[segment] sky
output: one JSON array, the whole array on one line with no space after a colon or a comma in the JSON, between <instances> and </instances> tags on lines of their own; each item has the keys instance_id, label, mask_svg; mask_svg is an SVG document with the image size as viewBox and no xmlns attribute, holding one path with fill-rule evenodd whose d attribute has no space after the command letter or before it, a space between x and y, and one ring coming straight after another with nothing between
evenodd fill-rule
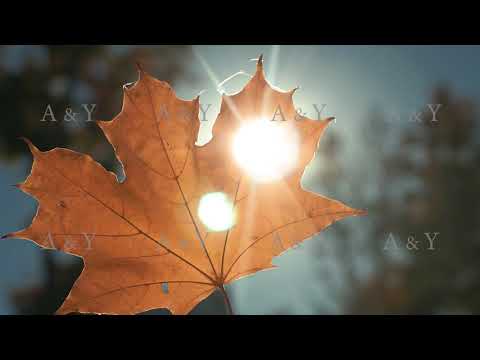
<instances>
[{"instance_id":1,"label":"sky","mask_svg":"<svg viewBox=\"0 0 480 360\"><path fill-rule=\"evenodd\" d=\"M180 80L175 87L178 96L189 100L201 92L200 101L204 110L211 104L206 114L207 121L202 123L201 140L208 141L208 132L218 112L220 104L220 94L217 89L218 84L233 75L238 74L222 86L227 93L239 91L255 70L255 59L263 53L267 78L272 84L286 90L300 86L294 97L294 103L311 117L318 115L312 104L326 104L322 116L335 116L338 120L332 125L344 138L345 151L343 160L354 166L368 166L365 158L367 151L358 139L372 109L380 108L400 117L393 123L388 124L392 127L413 126L408 120L411 113L425 108L432 88L439 84L446 84L459 93L480 101L480 74L477 69L480 59L480 46L259 46L216 46L194 46L190 66L195 78L194 84ZM310 314L313 310L313 302L329 298L316 284L315 271L319 263L313 254L313 242L329 239L330 234L328 229L316 238L274 260L279 269L262 272L234 283L229 288L233 295L233 306L239 314L258 314L271 313L288 307L292 314ZM12 288L35 283L41 277L40 249L32 243L19 240L0 241L0 314L14 313L7 297ZM29 158L18 164L0 163L0 197L3 205L0 209L0 234L16 230L25 225L25 217L35 212L36 202L10 185L23 181L24 169L29 166ZM343 220L361 227L361 218ZM331 313L337 312L335 304L331 304ZM337 199L335 194L327 194ZM347 203L349 199L339 199Z\"/></svg>"}]
</instances>

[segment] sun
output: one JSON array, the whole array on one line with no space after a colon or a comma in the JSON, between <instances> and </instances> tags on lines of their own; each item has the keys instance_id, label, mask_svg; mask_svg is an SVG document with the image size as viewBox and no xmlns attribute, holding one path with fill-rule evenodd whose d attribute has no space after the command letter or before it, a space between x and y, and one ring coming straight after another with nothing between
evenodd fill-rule
<instances>
[{"instance_id":1,"label":"sun","mask_svg":"<svg viewBox=\"0 0 480 360\"><path fill-rule=\"evenodd\" d=\"M233 142L233 156L238 165L255 181L261 183L276 181L287 175L294 169L298 159L299 148L298 135L294 127L286 123L286 121L271 121L264 119L249 122L238 130Z\"/></svg>"},{"instance_id":2,"label":"sun","mask_svg":"<svg viewBox=\"0 0 480 360\"><path fill-rule=\"evenodd\" d=\"M283 121L272 121L261 119L250 122L239 129L234 138L232 149L234 158L237 163L255 182L264 183L278 181L295 169L299 154L299 147L298 134L294 127ZM216 232L226 231L235 224L235 213L233 204L230 198L223 192L211 192L203 196L200 200L198 208L198 215L203 224L211 231Z\"/></svg>"}]
</instances>

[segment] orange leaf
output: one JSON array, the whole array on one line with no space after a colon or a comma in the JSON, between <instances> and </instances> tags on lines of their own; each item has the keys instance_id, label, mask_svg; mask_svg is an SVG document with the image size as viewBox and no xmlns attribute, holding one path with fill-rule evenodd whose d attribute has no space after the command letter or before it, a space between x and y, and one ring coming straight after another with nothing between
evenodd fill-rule
<instances>
[{"instance_id":1,"label":"orange leaf","mask_svg":"<svg viewBox=\"0 0 480 360\"><path fill-rule=\"evenodd\" d=\"M31 174L19 187L39 201L37 214L28 228L7 236L29 239L43 247L58 249L84 258L85 268L57 313L74 312L132 314L156 308L166 308L175 314L185 314L217 288L224 292L224 285L261 270L272 268L272 258L317 233L337 220L362 213L339 202L303 190L300 183L304 170L313 157L320 137L331 119L317 121L298 116L293 105L293 91L284 92L272 87L264 78L263 63L260 57L255 75L240 93L223 97L221 109L213 129L213 139L203 147L195 145L199 128L199 98L189 101L178 99L171 87L140 70L139 80L133 85L124 87L123 109L112 121L98 122L124 168L126 179L123 183L89 156L60 148L43 152L27 141L34 158ZM298 140L298 154L283 177L260 182L237 161L231 150L238 132L247 125L259 123L290 133ZM204 195L218 192L230 200L235 223L227 229L214 231L202 222L198 210Z\"/></svg>"}]
</instances>

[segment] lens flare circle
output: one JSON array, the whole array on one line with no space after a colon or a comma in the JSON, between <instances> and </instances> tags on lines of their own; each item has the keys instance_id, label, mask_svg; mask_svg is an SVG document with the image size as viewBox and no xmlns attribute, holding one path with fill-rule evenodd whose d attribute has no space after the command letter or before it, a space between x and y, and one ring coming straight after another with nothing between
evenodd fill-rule
<instances>
[{"instance_id":1,"label":"lens flare circle","mask_svg":"<svg viewBox=\"0 0 480 360\"><path fill-rule=\"evenodd\" d=\"M233 206L233 204L225 193L219 192L214 192L203 195L199 202L198 211L198 215L203 224L211 231L217 232L229 230L235 224L235 216Z\"/></svg>"}]
</instances>

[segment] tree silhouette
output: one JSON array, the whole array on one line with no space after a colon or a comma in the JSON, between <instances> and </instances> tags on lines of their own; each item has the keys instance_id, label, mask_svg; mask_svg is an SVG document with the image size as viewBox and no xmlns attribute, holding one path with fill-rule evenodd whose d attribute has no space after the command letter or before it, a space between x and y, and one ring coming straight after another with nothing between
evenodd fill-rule
<instances>
[{"instance_id":1,"label":"tree silhouette","mask_svg":"<svg viewBox=\"0 0 480 360\"><path fill-rule=\"evenodd\" d=\"M480 251L478 218L480 210L478 191L480 183L480 153L477 109L473 101L454 93L448 87L440 86L432 91L430 104L442 104L434 119L427 111L421 119L402 119L403 123L393 124L386 114L378 109L372 112L361 136L369 166L347 164L350 177L343 177L345 166L341 161L341 137L329 135L320 145L319 156L326 159L315 175L317 182L327 189L326 193L342 193L347 189L354 205L360 204L368 209L370 226L364 231L358 231L347 224L339 224L330 230L332 237L328 243L333 249L327 252L327 247L320 241L315 256L320 256L319 265L331 259L336 265L333 270L322 267L318 272L318 284L323 284L341 313L364 314L395 314L480 313L480 270L477 265ZM368 265L371 270L365 275L359 274L358 261ZM327 311L323 304L314 304L319 314ZM387 144L388 135L395 135L396 144ZM410 250L406 247L409 239L416 242L417 251L412 245ZM337 274L335 278L330 277L332 270ZM395 244L386 242L393 237ZM368 187L375 187L372 195Z\"/></svg>"}]
</instances>

